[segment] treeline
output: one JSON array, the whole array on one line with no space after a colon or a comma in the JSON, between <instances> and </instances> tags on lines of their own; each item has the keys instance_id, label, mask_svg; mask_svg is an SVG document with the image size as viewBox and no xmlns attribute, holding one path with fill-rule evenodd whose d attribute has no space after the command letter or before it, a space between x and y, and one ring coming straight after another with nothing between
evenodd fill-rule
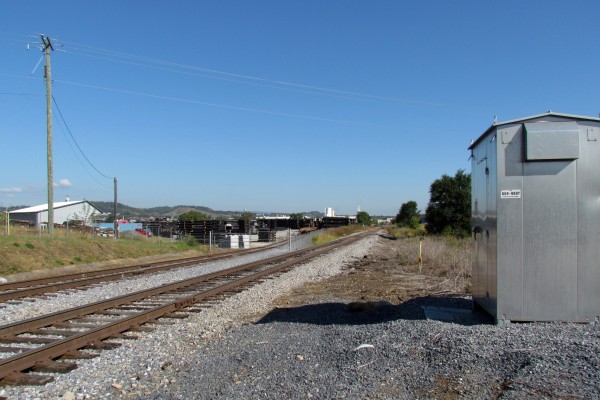
<instances>
[{"instance_id":1,"label":"treeline","mask_svg":"<svg viewBox=\"0 0 600 400\"><path fill-rule=\"evenodd\" d=\"M453 177L445 174L440 178L435 180L430 187L430 199L424 217L426 223L425 227L427 232L433 234L451 235L465 237L470 235L471 219L471 176L459 169ZM421 224L421 214L415 201L409 201L402 204L394 221L401 227L416 228Z\"/></svg>"}]
</instances>

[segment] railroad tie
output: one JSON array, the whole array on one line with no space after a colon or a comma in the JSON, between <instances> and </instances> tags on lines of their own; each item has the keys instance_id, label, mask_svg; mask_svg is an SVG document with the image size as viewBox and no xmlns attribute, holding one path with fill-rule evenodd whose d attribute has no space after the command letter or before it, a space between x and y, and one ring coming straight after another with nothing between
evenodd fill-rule
<instances>
[{"instance_id":1,"label":"railroad tie","mask_svg":"<svg viewBox=\"0 0 600 400\"><path fill-rule=\"evenodd\" d=\"M71 350L66 353L59 358L62 359L90 359L95 358L99 356L98 354L94 354L77 350Z\"/></svg>"},{"instance_id":2,"label":"railroad tie","mask_svg":"<svg viewBox=\"0 0 600 400\"><path fill-rule=\"evenodd\" d=\"M36 385L40 386L55 381L53 377L45 375L38 375L28 374L17 372L13 372L8 375L0 380L0 383L4 385L10 385L14 386L21 385Z\"/></svg>"},{"instance_id":3,"label":"railroad tie","mask_svg":"<svg viewBox=\"0 0 600 400\"><path fill-rule=\"evenodd\" d=\"M77 366L75 363L65 362L55 362L51 360L44 360L46 361L41 361L37 363L32 369L33 372L58 373L67 373L77 368Z\"/></svg>"},{"instance_id":4,"label":"railroad tie","mask_svg":"<svg viewBox=\"0 0 600 400\"><path fill-rule=\"evenodd\" d=\"M122 345L119 343L107 342L103 342L101 341L99 342L92 342L84 346L83 349L98 350L111 350L119 347Z\"/></svg>"}]
</instances>

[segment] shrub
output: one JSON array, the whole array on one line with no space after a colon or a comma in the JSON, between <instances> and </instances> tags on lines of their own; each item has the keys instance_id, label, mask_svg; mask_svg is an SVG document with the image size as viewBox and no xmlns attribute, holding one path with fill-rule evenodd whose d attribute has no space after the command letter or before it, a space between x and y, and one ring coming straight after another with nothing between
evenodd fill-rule
<instances>
[{"instance_id":1,"label":"shrub","mask_svg":"<svg viewBox=\"0 0 600 400\"><path fill-rule=\"evenodd\" d=\"M194 247L199 245L198 241L196 239L193 235L186 235L184 239L184 243L190 247Z\"/></svg>"}]
</instances>

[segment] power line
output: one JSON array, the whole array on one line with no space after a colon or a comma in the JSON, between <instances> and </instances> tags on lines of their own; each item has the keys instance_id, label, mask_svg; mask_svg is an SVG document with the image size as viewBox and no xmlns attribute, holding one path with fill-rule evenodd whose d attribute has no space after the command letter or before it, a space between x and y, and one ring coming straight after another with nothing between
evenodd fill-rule
<instances>
[{"instance_id":1,"label":"power line","mask_svg":"<svg viewBox=\"0 0 600 400\"><path fill-rule=\"evenodd\" d=\"M457 104L447 104L436 102L401 98L351 91L336 89L267 78L201 67L148 57L96 47L78 43L61 41L69 46L69 50L64 52L76 55L150 68L171 72L186 74L212 79L223 80L243 84L260 86L311 94L314 95L356 100L361 98L376 101L390 103L400 103L438 107L457 107ZM0 32L4 34L22 37L26 35L7 32ZM198 72L224 76L229 78L205 75ZM162 68L155 65L160 65L173 68ZM236 79L245 79L246 81Z\"/></svg>"},{"instance_id":2,"label":"power line","mask_svg":"<svg viewBox=\"0 0 600 400\"><path fill-rule=\"evenodd\" d=\"M99 181L97 175L91 171L89 167L86 162L82 158L79 151L76 150L72 142L66 132L66 126L63 120L61 124L59 119L59 125L61 132L63 135L65 140L71 149L73 153L82 167L91 178L97 183L101 186L105 188L109 188L110 187Z\"/></svg>"},{"instance_id":3,"label":"power line","mask_svg":"<svg viewBox=\"0 0 600 400\"><path fill-rule=\"evenodd\" d=\"M69 45L70 50L66 52L71 54L117 62L133 65L173 72L190 74L207 78L225 80L238 83L247 84L257 84L261 83L265 86L285 90L291 90L318 95L334 96L337 95L368 98L374 100L423 104L443 106L442 104L389 97L322 87L266 78L243 74L201 67L148 57L75 43L69 42L62 42ZM213 76L201 75L197 72L219 75L233 78L249 80L255 82L247 82L231 79L220 78ZM152 65L164 66L181 69L180 70L174 69L160 68ZM328 92L331 94L317 93L314 92ZM306 90L295 90L289 88L304 89ZM180 71L182 70L195 71L193 72ZM264 85L265 82L272 85Z\"/></svg>"},{"instance_id":4,"label":"power line","mask_svg":"<svg viewBox=\"0 0 600 400\"><path fill-rule=\"evenodd\" d=\"M100 86L60 80L54 80L54 82L78 86L122 93L127 94L147 97L180 102L194 104L244 111L274 115L313 120L332 122L384 128L385 126L355 121L334 119L297 114L272 111L245 107L227 105L221 104L181 98L169 96L165 96L114 88Z\"/></svg>"},{"instance_id":5,"label":"power line","mask_svg":"<svg viewBox=\"0 0 600 400\"><path fill-rule=\"evenodd\" d=\"M4 95L23 96L34 96L39 97L43 96L41 94L25 93L4 92L0 92L0 95Z\"/></svg>"},{"instance_id":6,"label":"power line","mask_svg":"<svg viewBox=\"0 0 600 400\"><path fill-rule=\"evenodd\" d=\"M244 79L256 82L269 83L278 86L268 86L282 89L291 88L304 89L336 95L350 96L354 98L366 98L372 100L376 100L390 102L395 102L436 106L445 106L445 104L416 100L404 99L386 96L373 95L371 94L330 88L271 79L249 75L229 72L173 62L171 61L158 59L120 52L73 43L65 42L71 47L77 48L81 51L87 51L104 55L104 57L88 54L69 51L71 53L77 55L106 59L113 61L153 68L158 68L144 63L155 64L188 70L225 76L232 78ZM119 60L118 58L136 60L139 62L125 61ZM248 82L230 80L230 81L247 84ZM163 69L164 70L182 73L182 71ZM322 93L308 92L309 93L319 95L326 95ZM208 76L203 76L212 79L224 79ZM108 57L115 57L116 59L111 59Z\"/></svg>"},{"instance_id":7,"label":"power line","mask_svg":"<svg viewBox=\"0 0 600 400\"><path fill-rule=\"evenodd\" d=\"M106 175L101 172L88 158L83 151L74 137L68 125L65 120L61 111L54 97L52 95L52 99L54 103L64 125L71 138L82 155L92 168L102 176L108 179L113 179L113 178Z\"/></svg>"},{"instance_id":8,"label":"power line","mask_svg":"<svg viewBox=\"0 0 600 400\"><path fill-rule=\"evenodd\" d=\"M394 127L356 121L335 119L299 114L281 112L252 108L215 103L201 101L197 100L181 98L172 96L166 96L109 87L69 81L58 80L54 79L52 83L60 83L75 86L108 91L126 94L146 97L179 102L221 108L280 116L322 121L348 124L373 127L386 128L396 128ZM23 76L13 74L9 74L0 72L0 76L7 76L23 78Z\"/></svg>"},{"instance_id":9,"label":"power line","mask_svg":"<svg viewBox=\"0 0 600 400\"><path fill-rule=\"evenodd\" d=\"M275 81L258 78L263 80L263 82L251 81L245 81L228 77L213 76L191 71L184 71L175 69L149 65L137 62L116 60L108 57L84 54L70 51L70 54L80 55L88 57L142 67L160 71L170 72L215 80L230 82L246 85L277 89L292 92L349 100L364 100L349 92L338 91L338 93L332 93L316 92L316 87L311 88L307 86L303 89L301 85L297 87L285 87L275 84ZM445 104L437 103L411 100L388 98L379 96L363 95L369 101L387 104L400 102L408 104L416 104L436 106L442 107ZM320 89L324 91L329 89ZM207 70L209 72L215 70Z\"/></svg>"}]
</instances>

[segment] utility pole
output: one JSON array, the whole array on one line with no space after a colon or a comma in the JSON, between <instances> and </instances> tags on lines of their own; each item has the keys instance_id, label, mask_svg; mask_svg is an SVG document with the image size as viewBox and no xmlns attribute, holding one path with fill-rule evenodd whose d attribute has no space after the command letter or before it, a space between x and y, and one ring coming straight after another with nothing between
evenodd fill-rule
<instances>
[{"instance_id":1,"label":"utility pole","mask_svg":"<svg viewBox=\"0 0 600 400\"><path fill-rule=\"evenodd\" d=\"M7 206L5 213L5 217L6 229L5 227L6 236L9 236L10 232L10 215Z\"/></svg>"},{"instance_id":2,"label":"utility pole","mask_svg":"<svg viewBox=\"0 0 600 400\"><path fill-rule=\"evenodd\" d=\"M117 179L118 178L114 177L114 203L113 207L114 215L114 225L113 223L114 229L114 234L113 236L116 240L119 236L118 228L117 209Z\"/></svg>"},{"instance_id":3,"label":"utility pole","mask_svg":"<svg viewBox=\"0 0 600 400\"><path fill-rule=\"evenodd\" d=\"M51 90L52 82L51 77L50 54L50 50L54 51L50 38L42 34L41 37L43 44L43 50L45 53L45 59L46 63L45 68L46 92L47 108L47 168L48 174L47 178L48 192L48 235L53 237L54 227L53 189L53 172L52 149L52 97Z\"/></svg>"}]
</instances>

